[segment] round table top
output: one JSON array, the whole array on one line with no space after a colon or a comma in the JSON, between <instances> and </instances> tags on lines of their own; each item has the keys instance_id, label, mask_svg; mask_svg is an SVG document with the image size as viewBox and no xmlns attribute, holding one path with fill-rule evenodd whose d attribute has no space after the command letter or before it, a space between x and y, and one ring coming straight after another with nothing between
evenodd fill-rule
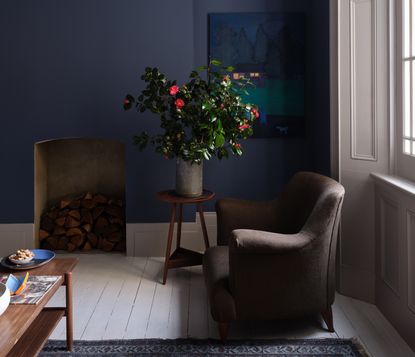
<instances>
[{"instance_id":1,"label":"round table top","mask_svg":"<svg viewBox=\"0 0 415 357\"><path fill-rule=\"evenodd\" d=\"M186 197L178 195L175 190L166 190L158 192L157 193L157 198L162 201L170 203L176 203L185 204L200 203L208 201L214 198L215 194L214 192L207 190L203 190L203 192L201 196L195 197Z\"/></svg>"}]
</instances>

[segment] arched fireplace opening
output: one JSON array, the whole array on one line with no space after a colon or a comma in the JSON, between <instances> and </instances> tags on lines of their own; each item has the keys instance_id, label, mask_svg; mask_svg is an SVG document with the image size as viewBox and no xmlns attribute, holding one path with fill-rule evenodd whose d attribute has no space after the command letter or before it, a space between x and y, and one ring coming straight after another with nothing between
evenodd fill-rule
<instances>
[{"instance_id":1,"label":"arched fireplace opening","mask_svg":"<svg viewBox=\"0 0 415 357\"><path fill-rule=\"evenodd\" d=\"M73 251L99 249L106 251L125 251L126 242L125 215L125 150L124 145L114 140L90 138L63 138L39 142L35 143L35 205L34 209L35 237L36 246L51 249Z\"/></svg>"}]
</instances>

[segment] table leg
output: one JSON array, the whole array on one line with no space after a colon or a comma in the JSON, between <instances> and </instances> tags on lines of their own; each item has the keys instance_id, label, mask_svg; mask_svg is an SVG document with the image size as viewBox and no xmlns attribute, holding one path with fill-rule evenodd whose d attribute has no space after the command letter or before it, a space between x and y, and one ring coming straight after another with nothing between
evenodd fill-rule
<instances>
[{"instance_id":1,"label":"table leg","mask_svg":"<svg viewBox=\"0 0 415 357\"><path fill-rule=\"evenodd\" d=\"M177 232L176 244L176 248L180 248L181 237L182 221L183 208L183 204L179 203L179 211Z\"/></svg>"},{"instance_id":2,"label":"table leg","mask_svg":"<svg viewBox=\"0 0 415 357\"><path fill-rule=\"evenodd\" d=\"M72 282L72 272L65 273L66 296L66 330L67 350L72 352L73 348L73 298L72 293L73 289Z\"/></svg>"},{"instance_id":3,"label":"table leg","mask_svg":"<svg viewBox=\"0 0 415 357\"><path fill-rule=\"evenodd\" d=\"M202 230L205 244L205 248L207 249L209 248L209 244L208 235L205 222L203 210L203 207L201 203L200 202L197 206L201 222Z\"/></svg>"},{"instance_id":4,"label":"table leg","mask_svg":"<svg viewBox=\"0 0 415 357\"><path fill-rule=\"evenodd\" d=\"M168 268L171 250L171 248L173 237L174 226L175 222L176 209L176 205L174 202L172 205L171 212L171 216L169 228L167 245L166 252L164 268L163 280L163 284L165 284L166 283Z\"/></svg>"}]
</instances>

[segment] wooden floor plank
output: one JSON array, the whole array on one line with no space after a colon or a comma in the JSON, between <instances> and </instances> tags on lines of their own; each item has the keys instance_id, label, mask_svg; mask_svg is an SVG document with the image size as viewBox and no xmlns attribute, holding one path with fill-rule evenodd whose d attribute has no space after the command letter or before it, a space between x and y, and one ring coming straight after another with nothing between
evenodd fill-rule
<instances>
[{"instance_id":1,"label":"wooden floor plank","mask_svg":"<svg viewBox=\"0 0 415 357\"><path fill-rule=\"evenodd\" d=\"M103 339L122 339L126 331L128 322L138 290L140 286L142 276L147 262L147 258L139 258L135 259L132 259L130 263L135 267L134 271L128 274L124 282L119 295L106 325Z\"/></svg>"},{"instance_id":2,"label":"wooden floor plank","mask_svg":"<svg viewBox=\"0 0 415 357\"><path fill-rule=\"evenodd\" d=\"M108 266L111 262L111 259L106 262L99 258L94 257L96 260L97 265L95 269L86 270L82 272L83 277L87 279L87 285L83 293L79 298L80 299L74 298L74 339L81 339L84 333L86 327L91 317L97 306L97 304L105 288L109 282L107 274L111 274ZM79 292L74 291L75 297Z\"/></svg>"},{"instance_id":3,"label":"wooden floor plank","mask_svg":"<svg viewBox=\"0 0 415 357\"><path fill-rule=\"evenodd\" d=\"M189 271L186 269L173 269L169 274L168 281L172 286L172 292L169 310L168 325L166 335L165 333L166 338L188 338L189 297Z\"/></svg>"},{"instance_id":4,"label":"wooden floor plank","mask_svg":"<svg viewBox=\"0 0 415 357\"><path fill-rule=\"evenodd\" d=\"M146 333L150 314L156 288L156 286L159 282L160 272L162 265L158 259L148 258L144 273L137 293L131 313L129 317L126 330L124 336L125 339L133 339L144 338Z\"/></svg>"},{"instance_id":5,"label":"wooden floor plank","mask_svg":"<svg viewBox=\"0 0 415 357\"><path fill-rule=\"evenodd\" d=\"M165 285L158 283L156 284L154 296L149 317L149 321L146 329L145 338L167 338L168 325L169 321L169 315L173 290L173 282L169 278Z\"/></svg>"},{"instance_id":6,"label":"wooden floor plank","mask_svg":"<svg viewBox=\"0 0 415 357\"><path fill-rule=\"evenodd\" d=\"M124 282L119 280L111 280L107 282L107 283L98 300L97 300L95 308L90 317L85 327L85 329L80 339L87 340L95 340L102 339L109 319L114 308L115 304L120 292Z\"/></svg>"}]
</instances>

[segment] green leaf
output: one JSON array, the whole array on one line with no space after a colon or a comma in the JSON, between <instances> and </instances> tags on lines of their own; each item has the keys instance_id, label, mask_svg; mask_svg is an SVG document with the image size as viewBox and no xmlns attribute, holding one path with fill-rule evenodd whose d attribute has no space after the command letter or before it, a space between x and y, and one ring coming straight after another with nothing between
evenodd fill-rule
<instances>
[{"instance_id":1,"label":"green leaf","mask_svg":"<svg viewBox=\"0 0 415 357\"><path fill-rule=\"evenodd\" d=\"M222 146L225 142L225 138L223 134L221 133L220 133L216 135L215 140L215 147L218 148Z\"/></svg>"},{"instance_id":2,"label":"green leaf","mask_svg":"<svg viewBox=\"0 0 415 357\"><path fill-rule=\"evenodd\" d=\"M216 59L212 59L210 62L210 64L212 64L214 66L219 66L223 63L222 62Z\"/></svg>"},{"instance_id":3,"label":"green leaf","mask_svg":"<svg viewBox=\"0 0 415 357\"><path fill-rule=\"evenodd\" d=\"M210 157L207 151L203 151L203 155L207 161L208 159L209 161Z\"/></svg>"},{"instance_id":4,"label":"green leaf","mask_svg":"<svg viewBox=\"0 0 415 357\"><path fill-rule=\"evenodd\" d=\"M224 66L226 67L222 67L225 71L232 72L236 69L232 66Z\"/></svg>"},{"instance_id":5,"label":"green leaf","mask_svg":"<svg viewBox=\"0 0 415 357\"><path fill-rule=\"evenodd\" d=\"M195 70L199 71L203 71L208 69L208 67L206 66L200 66Z\"/></svg>"}]
</instances>

